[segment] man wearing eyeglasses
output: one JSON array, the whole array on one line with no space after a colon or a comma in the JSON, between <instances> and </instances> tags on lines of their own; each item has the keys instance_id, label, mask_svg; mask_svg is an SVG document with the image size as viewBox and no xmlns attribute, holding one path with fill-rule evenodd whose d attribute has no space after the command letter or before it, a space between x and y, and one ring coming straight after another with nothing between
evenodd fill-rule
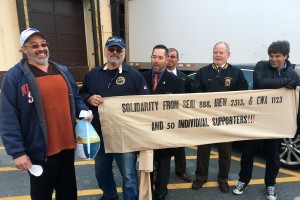
<instances>
[{"instance_id":1,"label":"man wearing eyeglasses","mask_svg":"<svg viewBox=\"0 0 300 200\"><path fill-rule=\"evenodd\" d=\"M8 71L3 80L0 98L0 133L7 153L13 157L15 166L19 169L24 170L29 170L31 190L30 190L31 198L37 200L51 200L54 188L56 192L55 196L57 200L72 200L77 199L77 190L74 163L74 150L75 146L74 133L73 129L75 124L76 116L79 117L80 112L88 109L81 98L76 84L72 76L65 67L49 60L49 50L45 35L37 30L30 27L22 32L20 38L21 51L28 57L23 59ZM91 122L92 116L85 118Z\"/></svg>"},{"instance_id":2,"label":"man wearing eyeglasses","mask_svg":"<svg viewBox=\"0 0 300 200\"><path fill-rule=\"evenodd\" d=\"M168 61L166 67L166 69L170 72L171 72L180 78L184 80L185 86L185 93L189 93L191 89L191 81L188 76L184 73L177 69L177 67L179 60L179 56L178 51L174 48L169 48L168 55ZM191 182L191 177L187 174L186 169L186 164L185 147L179 147L175 153L174 157L175 163L175 171L176 175L180 177L183 181L187 182Z\"/></svg>"},{"instance_id":3,"label":"man wearing eyeglasses","mask_svg":"<svg viewBox=\"0 0 300 200\"><path fill-rule=\"evenodd\" d=\"M122 38L115 36L111 36L106 42L104 50L105 57L107 58L107 63L102 66L94 68L93 70L86 74L80 93L84 100L95 115L95 118L92 123L101 138L101 146L99 151L95 158L95 173L99 188L104 192L101 200L115 200L119 199L116 188L116 184L112 168L113 159L115 159L123 179L123 200L136 200L138 199L136 162L137 156L136 152L122 153L105 153L105 149L101 129L98 112L98 106L103 103L103 97L121 96L128 95L142 95L149 94L148 86L143 77L139 72L124 62L125 54L125 44Z\"/></svg>"}]
</instances>

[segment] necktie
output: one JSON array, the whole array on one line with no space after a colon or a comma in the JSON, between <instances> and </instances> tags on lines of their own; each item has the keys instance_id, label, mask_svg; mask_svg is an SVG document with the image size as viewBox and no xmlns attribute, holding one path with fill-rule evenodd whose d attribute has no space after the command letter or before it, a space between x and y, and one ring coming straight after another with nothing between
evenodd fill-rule
<instances>
[{"instance_id":1,"label":"necktie","mask_svg":"<svg viewBox=\"0 0 300 200\"><path fill-rule=\"evenodd\" d=\"M153 82L153 86L152 90L155 91L157 86L158 80L158 74L154 74Z\"/></svg>"}]
</instances>

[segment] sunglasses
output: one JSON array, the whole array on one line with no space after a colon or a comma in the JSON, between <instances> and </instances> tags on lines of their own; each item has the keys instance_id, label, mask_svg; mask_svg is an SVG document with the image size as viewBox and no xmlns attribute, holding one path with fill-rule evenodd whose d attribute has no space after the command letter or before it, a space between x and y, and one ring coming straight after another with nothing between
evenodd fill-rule
<instances>
[{"instance_id":1,"label":"sunglasses","mask_svg":"<svg viewBox=\"0 0 300 200\"><path fill-rule=\"evenodd\" d=\"M119 54L123 52L123 49L116 47L108 47L108 51L112 53L116 52L115 51Z\"/></svg>"},{"instance_id":2,"label":"sunglasses","mask_svg":"<svg viewBox=\"0 0 300 200\"><path fill-rule=\"evenodd\" d=\"M41 43L43 44L38 45L40 44L35 44L24 46L27 47L31 47L32 49L36 49L40 47L41 46L43 48L48 47L49 43Z\"/></svg>"},{"instance_id":3,"label":"sunglasses","mask_svg":"<svg viewBox=\"0 0 300 200\"><path fill-rule=\"evenodd\" d=\"M175 59L173 58L177 58L179 57L175 56L171 55L173 56L167 56L170 58Z\"/></svg>"}]
</instances>

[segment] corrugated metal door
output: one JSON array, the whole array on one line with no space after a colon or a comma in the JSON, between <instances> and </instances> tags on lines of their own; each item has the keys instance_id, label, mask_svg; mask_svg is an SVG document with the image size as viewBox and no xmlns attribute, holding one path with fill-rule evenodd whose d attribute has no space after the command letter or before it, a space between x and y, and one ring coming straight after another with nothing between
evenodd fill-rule
<instances>
[{"instance_id":1,"label":"corrugated metal door","mask_svg":"<svg viewBox=\"0 0 300 200\"><path fill-rule=\"evenodd\" d=\"M85 34L84 17L83 4L82 0L27 0L29 21L30 26L38 29L47 35L47 40L50 44L49 48L50 50L50 59L56 62L61 63L67 66L73 75L76 81L81 81L87 69L87 56Z\"/></svg>"}]
</instances>

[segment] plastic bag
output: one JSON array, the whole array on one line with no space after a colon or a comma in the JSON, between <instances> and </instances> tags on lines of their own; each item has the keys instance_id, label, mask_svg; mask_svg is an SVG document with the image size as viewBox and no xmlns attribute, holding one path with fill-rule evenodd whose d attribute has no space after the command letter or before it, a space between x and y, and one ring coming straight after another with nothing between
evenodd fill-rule
<instances>
[{"instance_id":1,"label":"plastic bag","mask_svg":"<svg viewBox=\"0 0 300 200\"><path fill-rule=\"evenodd\" d=\"M100 148L100 138L95 130L91 124L91 123L83 119L77 123L77 124L75 128L76 144L76 153L80 158L85 159L94 159Z\"/></svg>"}]
</instances>

